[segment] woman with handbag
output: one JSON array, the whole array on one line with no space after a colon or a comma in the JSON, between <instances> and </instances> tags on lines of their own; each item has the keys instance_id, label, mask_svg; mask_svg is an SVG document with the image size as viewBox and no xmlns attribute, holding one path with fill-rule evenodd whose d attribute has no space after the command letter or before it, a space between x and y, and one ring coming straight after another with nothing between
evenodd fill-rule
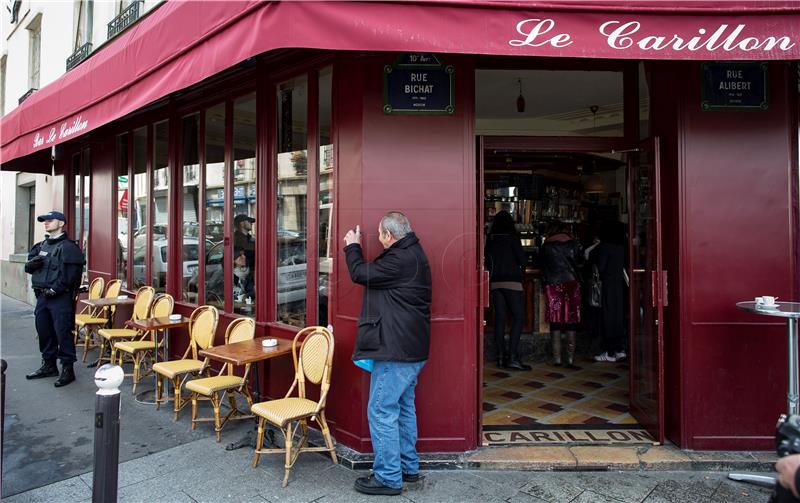
<instances>
[{"instance_id":1,"label":"woman with handbag","mask_svg":"<svg viewBox=\"0 0 800 503\"><path fill-rule=\"evenodd\" d=\"M592 266L593 273L590 282L592 293L590 300L590 305L599 304L599 316L598 325L601 342L602 353L594 357L595 361L602 362L616 362L626 358L624 339L624 248L622 244L624 239L624 233L619 222L602 224L599 232L600 242L589 254L589 262Z\"/></svg>"},{"instance_id":2,"label":"woman with handbag","mask_svg":"<svg viewBox=\"0 0 800 503\"><path fill-rule=\"evenodd\" d=\"M563 333L566 339L566 366L574 369L574 357L576 346L576 329L581 320L581 312L580 265L584 260L578 244L569 233L569 227L561 222L552 222L542 249L546 303L546 320L550 323L553 363L559 367L562 363L561 337Z\"/></svg>"}]
</instances>

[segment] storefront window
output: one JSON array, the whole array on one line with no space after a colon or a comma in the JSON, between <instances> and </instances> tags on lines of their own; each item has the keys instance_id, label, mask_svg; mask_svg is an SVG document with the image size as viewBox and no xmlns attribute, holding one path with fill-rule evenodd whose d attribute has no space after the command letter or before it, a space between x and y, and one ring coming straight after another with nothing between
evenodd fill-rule
<instances>
[{"instance_id":1,"label":"storefront window","mask_svg":"<svg viewBox=\"0 0 800 503\"><path fill-rule=\"evenodd\" d=\"M154 124L153 155L152 208L153 214L152 243L151 284L157 292L165 292L166 288L168 264L168 216L169 166L169 152L168 148L169 130L168 120Z\"/></svg>"},{"instance_id":2,"label":"storefront window","mask_svg":"<svg viewBox=\"0 0 800 503\"><path fill-rule=\"evenodd\" d=\"M143 127L133 131L133 206L129 216L132 220L130 230L133 235L133 271L132 286L135 290L146 284L146 277L147 229L148 222L147 209L147 200L149 192L147 172L147 128Z\"/></svg>"},{"instance_id":3,"label":"storefront window","mask_svg":"<svg viewBox=\"0 0 800 503\"><path fill-rule=\"evenodd\" d=\"M75 239L79 241L81 247L85 255L84 274L87 274L88 269L90 248L89 247L90 217L91 171L91 154L89 148L82 151L81 165L82 163L82 178L83 182L81 185L82 192L81 201L81 235L76 234Z\"/></svg>"},{"instance_id":4,"label":"storefront window","mask_svg":"<svg viewBox=\"0 0 800 503\"><path fill-rule=\"evenodd\" d=\"M81 225L82 221L81 214L81 197L83 176L82 175L82 168L80 158L80 153L75 153L72 158L72 172L74 175L74 203L73 220L71 229L68 229L71 238L79 242L81 241L82 231Z\"/></svg>"},{"instance_id":5,"label":"storefront window","mask_svg":"<svg viewBox=\"0 0 800 503\"><path fill-rule=\"evenodd\" d=\"M594 137L620 137L624 136L623 71L533 70L514 70L477 70L475 79L476 107L476 133L483 135L567 136Z\"/></svg>"},{"instance_id":6,"label":"storefront window","mask_svg":"<svg viewBox=\"0 0 800 503\"><path fill-rule=\"evenodd\" d=\"M129 187L128 180L128 134L123 134L116 137L116 156L117 194L116 202L117 214L117 231L116 254L117 273L116 277L122 281L123 287L127 287L127 261L128 239L128 217L129 213L128 208Z\"/></svg>"},{"instance_id":7,"label":"storefront window","mask_svg":"<svg viewBox=\"0 0 800 503\"><path fill-rule=\"evenodd\" d=\"M277 214L277 267L276 274L277 296L277 320L299 328L305 325L307 309L306 302L306 228L308 135L307 112L308 81L304 75L278 85L277 98Z\"/></svg>"},{"instance_id":8,"label":"storefront window","mask_svg":"<svg viewBox=\"0 0 800 503\"><path fill-rule=\"evenodd\" d=\"M333 255L336 251L336 247L331 238L333 211L334 157L333 157L331 105L332 79L332 70L329 66L321 71L318 78L319 83L318 120L319 170L318 243L319 268L318 277L318 304L317 325L326 326L329 322L329 301L330 275L332 271Z\"/></svg>"},{"instance_id":9,"label":"storefront window","mask_svg":"<svg viewBox=\"0 0 800 503\"><path fill-rule=\"evenodd\" d=\"M182 216L183 228L182 251L183 273L182 286L182 299L189 302L196 303L198 290L198 268L201 243L203 239L199 230L199 170L199 114L194 114L183 118L181 130L182 146L181 145L182 179L183 184L182 193Z\"/></svg>"},{"instance_id":10,"label":"storefront window","mask_svg":"<svg viewBox=\"0 0 800 503\"><path fill-rule=\"evenodd\" d=\"M207 244L206 248L205 267L204 303L216 306L220 309L224 308L224 295L225 276L223 267L224 251L225 179L225 104L222 103L206 110L205 116L205 188L206 214L205 229Z\"/></svg>"},{"instance_id":11,"label":"storefront window","mask_svg":"<svg viewBox=\"0 0 800 503\"><path fill-rule=\"evenodd\" d=\"M235 313L253 316L255 311L256 292L255 283L256 251L255 221L256 215L256 105L255 92L233 102L233 148L232 199L234 219L233 224L232 282L230 291Z\"/></svg>"}]
</instances>

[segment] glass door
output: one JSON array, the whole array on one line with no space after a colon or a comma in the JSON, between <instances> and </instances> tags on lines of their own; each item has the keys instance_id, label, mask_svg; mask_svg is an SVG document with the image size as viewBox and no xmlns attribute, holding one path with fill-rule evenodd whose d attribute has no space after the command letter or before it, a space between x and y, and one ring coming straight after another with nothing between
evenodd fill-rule
<instances>
[{"instance_id":1,"label":"glass door","mask_svg":"<svg viewBox=\"0 0 800 503\"><path fill-rule=\"evenodd\" d=\"M664 440L663 314L663 307L666 303L666 273L663 269L661 251L659 138L651 138L643 142L629 157L630 248L629 252L630 312L630 412L638 421L661 444Z\"/></svg>"}]
</instances>

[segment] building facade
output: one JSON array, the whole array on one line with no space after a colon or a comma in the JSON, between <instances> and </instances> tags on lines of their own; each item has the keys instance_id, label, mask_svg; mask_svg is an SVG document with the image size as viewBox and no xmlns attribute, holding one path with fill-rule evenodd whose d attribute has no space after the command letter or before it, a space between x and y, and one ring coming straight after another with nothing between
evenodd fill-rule
<instances>
[{"instance_id":1,"label":"building facade","mask_svg":"<svg viewBox=\"0 0 800 503\"><path fill-rule=\"evenodd\" d=\"M785 325L736 310L735 303L766 292L786 299L798 297L798 72L800 9L790 3L732 2L724 12L699 2L518 3L478 2L397 2L167 2L3 119L3 170L55 173L64 183L62 206L89 256L88 275L122 279L130 292L147 283L178 298L177 311L187 314L201 303L217 305L226 323L237 316L254 316L258 335L291 338L300 326L332 324L337 344L328 416L337 441L360 452L371 450L365 412L370 378L350 362L362 292L349 280L341 249L344 231L361 224L368 258L381 252L374 227L388 209L407 213L433 264L432 356L421 376L417 397L421 451L462 452L493 441L495 431L532 427L518 407L511 425L498 420L484 356L488 286L483 264L484 229L498 209L511 210L531 258L526 285L528 340L548 331L541 314L540 269L536 255L544 227L558 220L582 239L603 221L625 225L629 277L627 410L655 443L668 441L689 449L771 449L775 419L786 407ZM274 362L258 376L267 395L279 395L289 383L289 362ZM585 410L554 424L587 424L604 416ZM170 348L178 354L185 339L176 335ZM523 387L543 384L532 377Z\"/></svg>"}]
</instances>

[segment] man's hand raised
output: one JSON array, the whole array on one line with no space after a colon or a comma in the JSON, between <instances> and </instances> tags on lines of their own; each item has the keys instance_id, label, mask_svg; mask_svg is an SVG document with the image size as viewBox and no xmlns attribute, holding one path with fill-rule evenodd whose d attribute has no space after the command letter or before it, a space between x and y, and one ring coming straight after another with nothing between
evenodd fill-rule
<instances>
[{"instance_id":1,"label":"man's hand raised","mask_svg":"<svg viewBox=\"0 0 800 503\"><path fill-rule=\"evenodd\" d=\"M361 236L360 225L357 225L355 229L349 230L344 237L344 241L346 245L355 244L361 244Z\"/></svg>"}]
</instances>

